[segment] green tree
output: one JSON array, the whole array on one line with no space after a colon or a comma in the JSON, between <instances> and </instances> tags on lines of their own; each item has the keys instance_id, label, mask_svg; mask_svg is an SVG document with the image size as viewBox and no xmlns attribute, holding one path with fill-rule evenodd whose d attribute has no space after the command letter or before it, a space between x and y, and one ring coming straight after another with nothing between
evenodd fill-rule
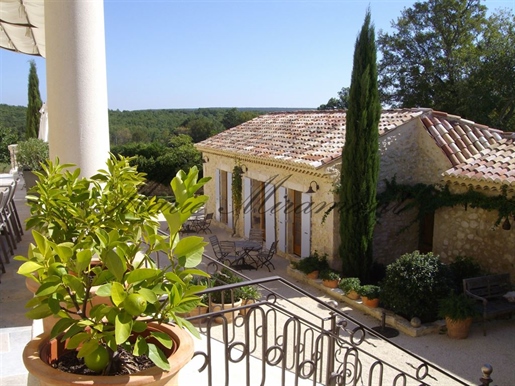
<instances>
[{"instance_id":1,"label":"green tree","mask_svg":"<svg viewBox=\"0 0 515 386\"><path fill-rule=\"evenodd\" d=\"M465 110L459 113L469 119L508 131L515 131L515 19L514 15L505 10L493 14L488 20L487 27L483 33L482 40L478 46L481 55L476 58L476 62L467 80L466 91L463 96Z\"/></svg>"},{"instance_id":2,"label":"green tree","mask_svg":"<svg viewBox=\"0 0 515 386\"><path fill-rule=\"evenodd\" d=\"M392 23L393 33L380 34L378 38L378 48L383 56L379 64L380 84L383 102L396 107L405 107L424 106L459 114L460 100L459 96L463 88L463 82L477 53L476 45L486 22L486 7L480 4L480 0L429 0L425 2L417 2L410 8L404 9L396 22Z\"/></svg>"},{"instance_id":3,"label":"green tree","mask_svg":"<svg viewBox=\"0 0 515 386\"><path fill-rule=\"evenodd\" d=\"M0 163L5 163L10 164L10 154L8 146L17 143L19 138L18 133L14 130L10 128L5 127L0 124Z\"/></svg>"},{"instance_id":4,"label":"green tree","mask_svg":"<svg viewBox=\"0 0 515 386\"><path fill-rule=\"evenodd\" d=\"M26 138L37 138L39 132L40 112L39 112L42 106L42 103L39 90L39 81L37 73L36 64L34 60L30 60L30 68L28 82L28 102L26 120Z\"/></svg>"},{"instance_id":5,"label":"green tree","mask_svg":"<svg viewBox=\"0 0 515 386\"><path fill-rule=\"evenodd\" d=\"M342 88L338 93L338 98L330 98L328 102L325 104L320 105L317 109L318 110L326 110L343 109L347 109L348 107L348 101L350 88L346 87L342 87Z\"/></svg>"},{"instance_id":6,"label":"green tree","mask_svg":"<svg viewBox=\"0 0 515 386\"><path fill-rule=\"evenodd\" d=\"M515 130L515 92L515 19L509 11L498 11L489 17L485 16L487 9L479 0L428 0L424 2L417 2L410 8L406 8L392 25L393 33L380 34L378 38L378 48L383 56L379 64L379 81L382 101L393 107L429 107L465 117L504 130Z\"/></svg>"},{"instance_id":7,"label":"green tree","mask_svg":"<svg viewBox=\"0 0 515 386\"><path fill-rule=\"evenodd\" d=\"M370 10L367 10L365 21L355 44L355 48L346 122L345 145L342 154L340 201L340 233L341 243L339 252L342 260L342 272L345 277L358 277L364 284L369 281L373 258L372 249L373 232L376 221L375 213L376 209L376 194L379 164L378 141L378 127L381 110L379 99L375 36L375 29L371 22Z\"/></svg>"}]
</instances>

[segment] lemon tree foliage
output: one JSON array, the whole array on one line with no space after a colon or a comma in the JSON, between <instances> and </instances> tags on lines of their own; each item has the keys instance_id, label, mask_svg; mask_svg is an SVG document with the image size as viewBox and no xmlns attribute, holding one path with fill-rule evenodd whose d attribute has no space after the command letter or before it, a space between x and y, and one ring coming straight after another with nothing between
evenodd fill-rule
<instances>
[{"instance_id":1,"label":"lemon tree foliage","mask_svg":"<svg viewBox=\"0 0 515 386\"><path fill-rule=\"evenodd\" d=\"M207 196L195 194L209 179L198 177L198 169L194 167L187 172L179 171L170 184L177 200L174 204L138 194L138 189L145 181L144 175L130 165L130 158L110 156L107 162L107 168L90 178L81 178L79 169L72 169L73 165L48 162L38 174L39 182L35 188L36 196L27 196L32 214L26 225L33 230L34 244L30 245L27 256L17 256L23 263L17 272L38 282L41 286L27 305L29 318L38 319L53 315L59 318L51 333L52 338L62 334L62 340L68 339L67 348L78 349L78 357L84 357L87 366L96 371L106 371L118 346L122 345L137 355L146 354L156 365L165 370L170 368L161 347L152 342L158 341L163 347L171 348L171 338L160 332L136 335L147 330L149 322L174 323L198 336L197 330L186 320L179 315L190 311L201 302L197 293L206 288L193 278L208 275L195 267L200 263L205 243L201 237L195 236L180 238L178 231L189 216L207 201ZM166 218L170 232L166 234L160 232L157 217L160 213ZM157 267L153 257L161 256L161 268Z\"/></svg>"}]
</instances>

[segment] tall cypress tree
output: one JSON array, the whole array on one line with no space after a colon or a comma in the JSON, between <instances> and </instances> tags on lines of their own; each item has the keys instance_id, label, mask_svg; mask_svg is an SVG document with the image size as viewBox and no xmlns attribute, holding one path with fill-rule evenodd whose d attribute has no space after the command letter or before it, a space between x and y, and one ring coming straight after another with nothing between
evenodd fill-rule
<instances>
[{"instance_id":1,"label":"tall cypress tree","mask_svg":"<svg viewBox=\"0 0 515 386\"><path fill-rule=\"evenodd\" d=\"M30 60L30 68L28 82L28 102L26 120L26 138L37 138L38 136L40 119L40 110L42 106L42 103L39 90L39 81L36 68L36 64L34 60Z\"/></svg>"},{"instance_id":2,"label":"tall cypress tree","mask_svg":"<svg viewBox=\"0 0 515 386\"><path fill-rule=\"evenodd\" d=\"M359 277L363 283L369 281L373 257L372 250L373 232L376 221L376 195L379 166L378 140L379 138L378 127L381 111L378 88L376 54L375 31L371 21L370 9L368 9L363 26L359 35L356 39L348 107L346 119L346 131L345 144L342 154L340 202L340 257L342 261L342 274L347 277Z\"/></svg>"}]
</instances>

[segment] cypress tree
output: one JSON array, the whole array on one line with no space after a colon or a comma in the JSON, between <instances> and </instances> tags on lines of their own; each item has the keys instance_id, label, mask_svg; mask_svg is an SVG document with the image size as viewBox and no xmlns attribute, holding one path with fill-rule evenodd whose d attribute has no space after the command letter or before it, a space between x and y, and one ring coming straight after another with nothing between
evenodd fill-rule
<instances>
[{"instance_id":1,"label":"cypress tree","mask_svg":"<svg viewBox=\"0 0 515 386\"><path fill-rule=\"evenodd\" d=\"M379 138L378 127L381 111L378 88L376 55L375 32L374 27L371 23L370 9L368 9L362 29L356 40L346 122L345 144L342 154L340 201L340 234L341 242L339 251L342 262L342 272L345 277L358 277L365 283L369 281L373 257L372 250L373 232L376 220L376 197L379 163L378 142Z\"/></svg>"},{"instance_id":2,"label":"cypress tree","mask_svg":"<svg viewBox=\"0 0 515 386\"><path fill-rule=\"evenodd\" d=\"M42 103L39 90L39 81L36 68L36 64L34 60L30 60L30 68L28 82L28 102L26 120L26 138L37 138L39 132L40 114L40 110L42 106Z\"/></svg>"}]
</instances>

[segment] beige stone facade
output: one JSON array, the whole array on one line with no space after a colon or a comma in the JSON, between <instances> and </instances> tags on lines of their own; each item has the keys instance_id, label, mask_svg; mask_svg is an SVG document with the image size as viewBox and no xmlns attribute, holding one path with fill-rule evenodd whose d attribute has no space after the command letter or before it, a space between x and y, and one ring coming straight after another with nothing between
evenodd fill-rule
<instances>
[{"instance_id":1,"label":"beige stone facade","mask_svg":"<svg viewBox=\"0 0 515 386\"><path fill-rule=\"evenodd\" d=\"M345 112L329 112L306 112L271 114L259 117L197 144L204 157L204 175L213 177L204 190L211 198L207 205L207 211L215 213L215 219L234 231L234 235L247 236L250 228L259 227L264 231L267 246L278 240L278 254L290 258L305 257L314 252L328 255L331 267L341 269L338 256L339 238L339 220L337 210L325 215L337 198L333 191L341 160L341 149L344 145ZM398 184L445 184L452 178L443 176L450 173L455 183L482 189L488 184L488 191L498 194L504 184L510 185L512 195L515 181L508 172L504 175L501 167L491 170L493 152L502 151L502 157L495 158L500 165L515 163L511 134L488 128L460 118L428 109L384 110L380 123L380 165L378 191L385 190L385 181L395 177ZM421 221L416 220L417 210L399 212L399 203L392 203L381 212L374 234L374 257L378 262L389 264L401 255L418 249L424 252L432 251L448 262L457 256L469 256L478 259L483 266L494 272L514 272L515 230L492 229L498 213L456 207L441 209ZM243 208L236 223L232 205L232 171L236 164L243 167ZM488 183L475 181L473 165L483 171L485 165L490 165ZM462 175L471 180L466 182L461 181ZM307 194L310 187L315 191Z\"/></svg>"}]
</instances>

